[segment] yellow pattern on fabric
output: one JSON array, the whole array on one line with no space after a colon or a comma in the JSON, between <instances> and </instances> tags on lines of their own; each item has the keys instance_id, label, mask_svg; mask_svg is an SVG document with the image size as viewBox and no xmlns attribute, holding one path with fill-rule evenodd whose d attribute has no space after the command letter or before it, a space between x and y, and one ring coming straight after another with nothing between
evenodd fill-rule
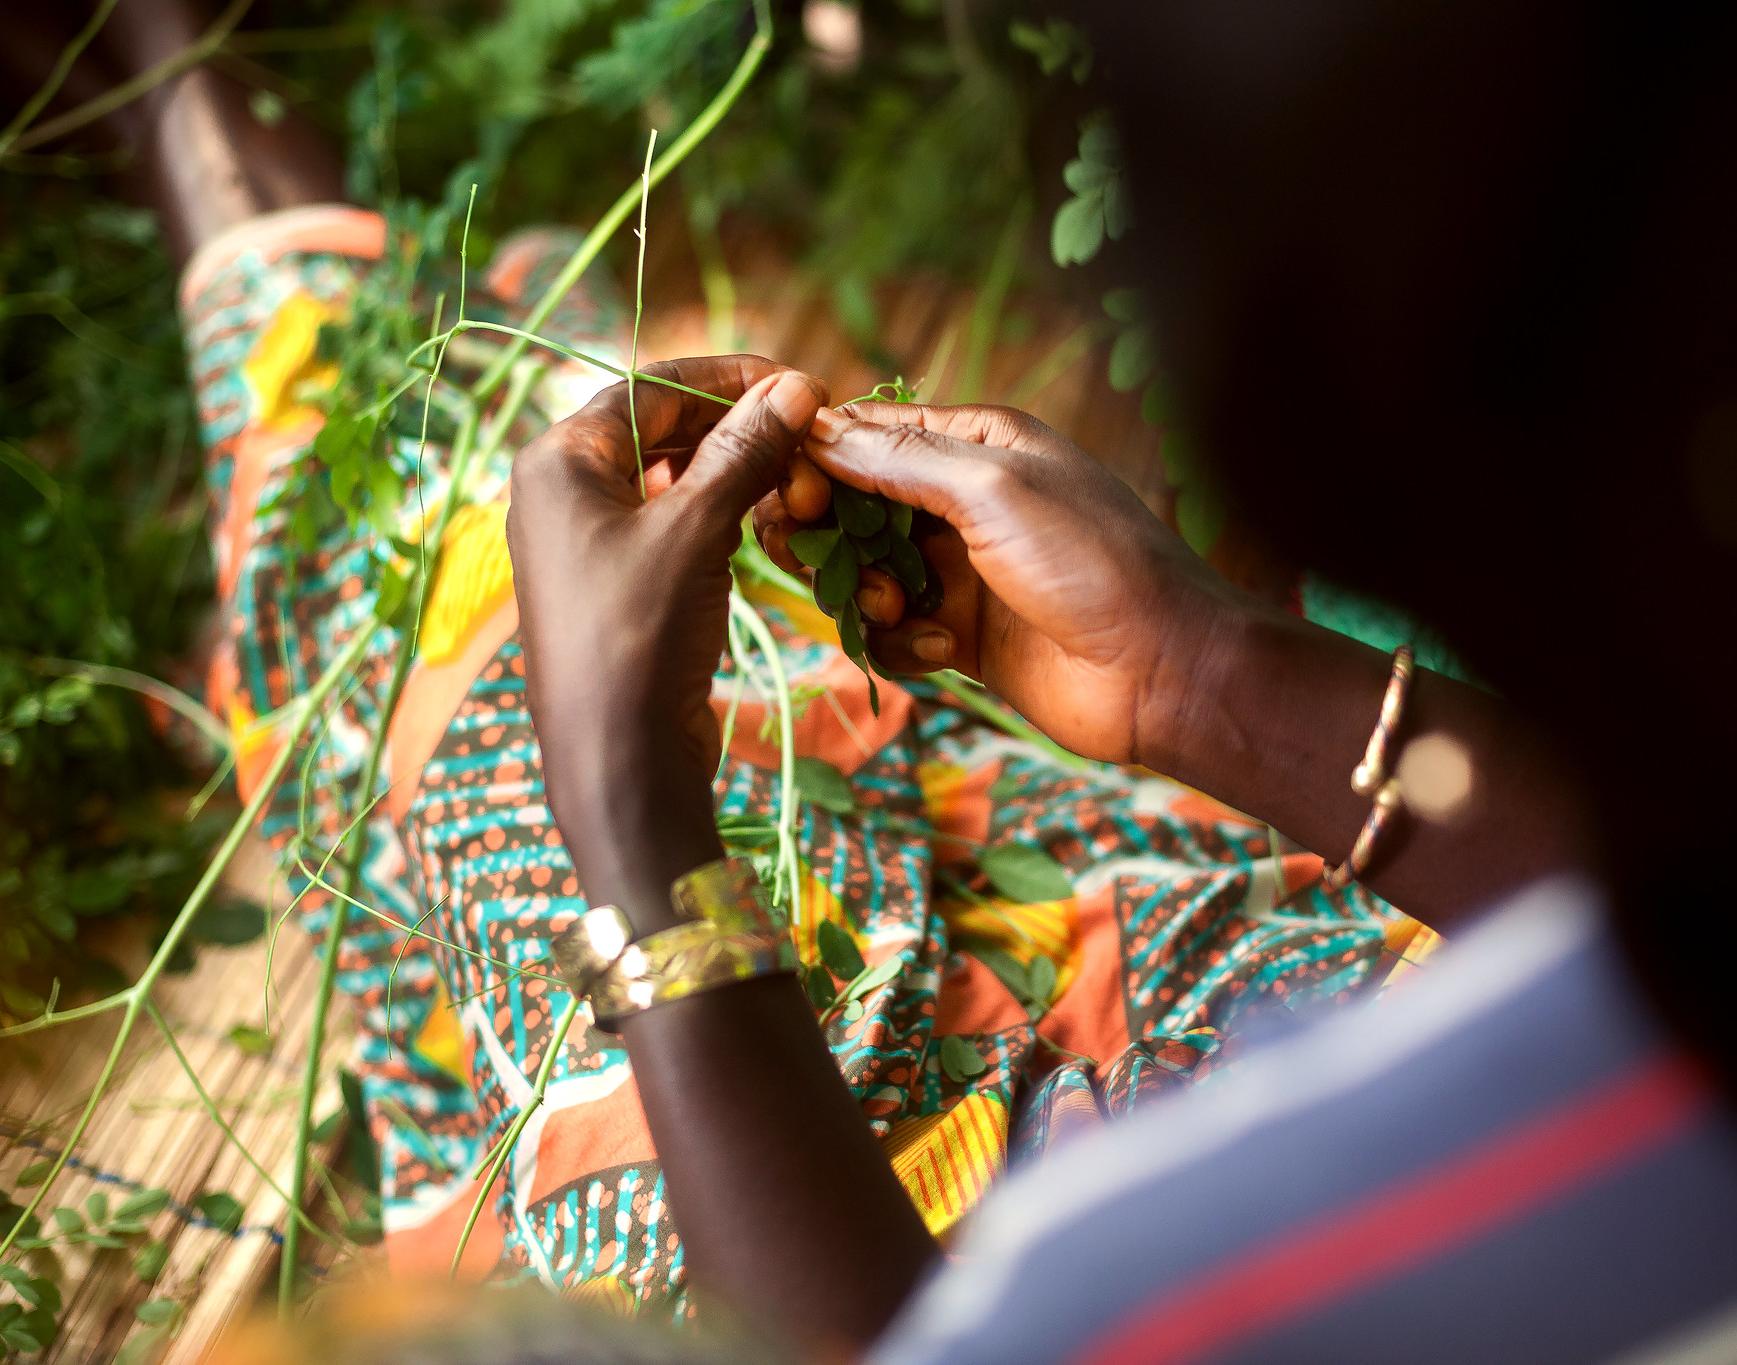
<instances>
[{"instance_id":1,"label":"yellow pattern on fabric","mask_svg":"<svg viewBox=\"0 0 1737 1365\"><path fill-rule=\"evenodd\" d=\"M808 967L819 963L818 929L822 920L830 920L851 935L861 951L865 942L853 928L840 901L827 884L816 877L807 862L802 861L802 905L803 913L801 925L793 926L793 936L799 960Z\"/></svg>"},{"instance_id":2,"label":"yellow pattern on fabric","mask_svg":"<svg viewBox=\"0 0 1737 1365\"><path fill-rule=\"evenodd\" d=\"M285 299L259 337L241 368L243 378L254 399L254 422L265 429L283 429L319 417L319 410L300 400L299 395L313 389L328 388L337 379L337 365L318 358L318 337L321 326L340 317L339 311L302 290Z\"/></svg>"},{"instance_id":3,"label":"yellow pattern on fabric","mask_svg":"<svg viewBox=\"0 0 1737 1365\"><path fill-rule=\"evenodd\" d=\"M562 1298L622 1318L633 1317L637 1311L637 1302L633 1291L616 1275L605 1275L581 1281L565 1290Z\"/></svg>"},{"instance_id":4,"label":"yellow pattern on fabric","mask_svg":"<svg viewBox=\"0 0 1737 1365\"><path fill-rule=\"evenodd\" d=\"M513 574L505 536L506 503L494 502L462 506L453 515L446 532L439 568L425 604L418 651L427 663L438 664L458 654L473 634L512 594Z\"/></svg>"},{"instance_id":5,"label":"yellow pattern on fabric","mask_svg":"<svg viewBox=\"0 0 1737 1365\"><path fill-rule=\"evenodd\" d=\"M443 983L436 977L433 983L432 999L427 1019L412 1045L418 1055L460 1081L468 1083L470 1076L457 1011L453 1009Z\"/></svg>"},{"instance_id":6,"label":"yellow pattern on fabric","mask_svg":"<svg viewBox=\"0 0 1737 1365\"><path fill-rule=\"evenodd\" d=\"M998 898L990 898L980 903L945 898L938 907L952 931L954 941L962 946L973 943L1003 949L1027 966L1038 956L1050 957L1057 965L1057 984L1053 999L1059 999L1078 972L1073 950L1075 913L1073 899L1026 904Z\"/></svg>"},{"instance_id":7,"label":"yellow pattern on fabric","mask_svg":"<svg viewBox=\"0 0 1737 1365\"><path fill-rule=\"evenodd\" d=\"M1005 1162L1010 1113L993 1093L973 1092L944 1113L897 1122L882 1143L892 1167L933 1235L939 1236L962 1218L983 1196Z\"/></svg>"}]
</instances>

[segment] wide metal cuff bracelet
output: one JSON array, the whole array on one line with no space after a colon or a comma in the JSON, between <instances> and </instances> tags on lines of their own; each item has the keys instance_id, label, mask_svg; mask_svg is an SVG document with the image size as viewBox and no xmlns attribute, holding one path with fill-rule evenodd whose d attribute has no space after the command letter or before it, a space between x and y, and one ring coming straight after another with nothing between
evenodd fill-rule
<instances>
[{"instance_id":1,"label":"wide metal cuff bracelet","mask_svg":"<svg viewBox=\"0 0 1737 1365\"><path fill-rule=\"evenodd\" d=\"M559 973L575 997L582 999L587 998L596 982L622 954L633 937L631 927L624 913L614 905L592 907L551 941L551 953Z\"/></svg>"},{"instance_id":2,"label":"wide metal cuff bracelet","mask_svg":"<svg viewBox=\"0 0 1737 1365\"><path fill-rule=\"evenodd\" d=\"M698 920L676 925L628 945L611 967L592 983L589 995L594 1017L599 1027L615 1032L621 1017L731 983L791 970L797 966L794 945L782 929L766 933L728 933L710 921Z\"/></svg>"},{"instance_id":3,"label":"wide metal cuff bracelet","mask_svg":"<svg viewBox=\"0 0 1737 1365\"><path fill-rule=\"evenodd\" d=\"M707 921L727 933L772 933L778 924L764 888L748 859L729 857L705 864L677 878L671 885L671 902L678 916L684 920Z\"/></svg>"}]
</instances>

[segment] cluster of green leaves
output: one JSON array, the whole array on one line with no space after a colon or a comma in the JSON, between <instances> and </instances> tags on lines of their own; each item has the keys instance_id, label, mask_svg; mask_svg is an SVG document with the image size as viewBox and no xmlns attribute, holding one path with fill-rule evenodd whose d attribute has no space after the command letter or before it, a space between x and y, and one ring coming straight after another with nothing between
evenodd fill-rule
<instances>
[{"instance_id":1,"label":"cluster of green leaves","mask_svg":"<svg viewBox=\"0 0 1737 1365\"><path fill-rule=\"evenodd\" d=\"M1093 260L1105 242L1121 240L1132 223L1131 199L1117 133L1106 116L1097 114L1082 124L1077 155L1065 164L1062 177L1069 194L1056 212L1051 231L1051 251L1056 264L1064 267Z\"/></svg>"},{"instance_id":2,"label":"cluster of green leaves","mask_svg":"<svg viewBox=\"0 0 1737 1365\"><path fill-rule=\"evenodd\" d=\"M116 1202L106 1191L96 1190L78 1207L57 1207L49 1212L46 1225L0 1194L0 1233L8 1231L23 1217L27 1223L15 1245L25 1258L0 1265L0 1287L8 1296L0 1301L0 1341L16 1352L44 1350L58 1336L63 1303L62 1266L55 1253L61 1248L78 1247L100 1254L128 1254L134 1275L145 1283L157 1282L168 1260L168 1244L149 1235L149 1222L171 1204L169 1191L154 1187L135 1190ZM155 1298L139 1306L137 1317L149 1330L132 1339L148 1338L150 1350L137 1349L126 1359L147 1360L178 1323L184 1310L172 1299ZM241 1226L242 1205L230 1194L213 1191L201 1195L192 1208L222 1231L234 1232ZM42 1182L53 1162L41 1160L21 1170L17 1180L23 1188Z\"/></svg>"},{"instance_id":3,"label":"cluster of green leaves","mask_svg":"<svg viewBox=\"0 0 1737 1365\"><path fill-rule=\"evenodd\" d=\"M174 307L173 277L147 213L119 207L77 185L0 177L0 214L10 225L0 242L0 369L8 376L0 416L0 557L8 587L0 597L0 1020L38 1014L59 980L66 993L118 984L118 973L88 947L95 922L133 912L161 925L195 882L226 812L219 808L190 821L188 796L206 777L199 758L159 726L138 694L98 685L44 662L70 660L161 675L192 640L212 600L195 418Z\"/></svg>"},{"instance_id":4,"label":"cluster of green leaves","mask_svg":"<svg viewBox=\"0 0 1737 1365\"><path fill-rule=\"evenodd\" d=\"M820 522L791 536L790 549L800 562L814 570L813 589L815 603L837 623L842 649L865 672L872 710L879 715L879 698L861 610L855 598L864 568L875 568L895 579L905 591L907 614L930 616L943 604L943 585L911 537L924 528L914 507L834 482L828 511ZM906 403L915 401L915 393L900 378L878 387L863 399Z\"/></svg>"}]
</instances>

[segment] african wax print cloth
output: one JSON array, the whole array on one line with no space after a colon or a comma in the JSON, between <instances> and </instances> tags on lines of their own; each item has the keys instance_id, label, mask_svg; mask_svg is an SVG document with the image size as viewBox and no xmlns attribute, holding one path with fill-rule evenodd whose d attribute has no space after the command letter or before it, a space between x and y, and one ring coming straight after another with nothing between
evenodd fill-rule
<instances>
[{"instance_id":1,"label":"african wax print cloth","mask_svg":"<svg viewBox=\"0 0 1737 1365\"><path fill-rule=\"evenodd\" d=\"M1313 888L1319 857L1273 846L1271 830L1155 773L1069 763L999 728L931 682L881 684L878 715L828 620L807 600L763 586L750 594L770 624L799 700L795 745L848 777L856 809L800 808L804 907L795 932L802 960L817 963L819 923L839 925L871 967L896 959L897 969L855 1009L830 1011L823 1027L841 1072L927 1225L945 1238L1010 1162L1035 1161L1071 1136L1209 1075L1257 1015L1280 1016L1382 987L1434 947L1432 934L1356 886L1331 896ZM523 361L527 420L468 471L419 622L414 660L393 715L381 715L403 632L379 627L267 806L263 832L282 855L302 928L321 936L337 902L321 859L365 804L357 790L377 726L387 725L385 757L362 828L361 888L338 946L337 981L359 1021L356 1069L380 1163L387 1256L404 1270L445 1270L478 1192L471 1173L530 1102L567 994L545 976L549 941L587 905L548 805L527 700L504 522L511 453L537 426L577 408L610 377L532 350ZM379 214L323 205L257 219L205 248L187 268L182 303L205 445L223 624L208 681L209 702L234 727L244 796L287 742L279 716L369 624L398 545L338 518L310 533L296 524L297 490L322 477L317 439L327 418L320 402L339 372L321 331L345 317L398 250ZM553 1062L546 1089L494 1183L461 1262L467 1275L525 1276L622 1312L686 1313L683 1245L623 1048L580 1016ZM577 232L538 229L504 239L483 276L472 270L466 316L520 323L579 242ZM768 813L777 806L779 757L764 698L744 688L715 794L720 813ZM410 487L404 503L430 527L454 489L437 388L432 440L421 452L418 421L390 433L378 458ZM631 319L610 290L587 279L550 316L543 334L620 364ZM1000 896L976 867L981 848L1013 839L1045 850L1068 871L1072 895L1036 905ZM453 341L446 372L463 376L494 358L504 339L470 331ZM728 658L714 681L720 717L738 691Z\"/></svg>"}]
</instances>

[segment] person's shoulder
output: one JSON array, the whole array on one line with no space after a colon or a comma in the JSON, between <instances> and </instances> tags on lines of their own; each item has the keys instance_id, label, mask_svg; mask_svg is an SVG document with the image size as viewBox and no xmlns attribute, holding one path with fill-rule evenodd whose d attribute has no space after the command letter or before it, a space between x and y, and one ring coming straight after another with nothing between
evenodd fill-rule
<instances>
[{"instance_id":1,"label":"person's shoulder","mask_svg":"<svg viewBox=\"0 0 1737 1365\"><path fill-rule=\"evenodd\" d=\"M1336 1301L1391 1272L1383 1258L1402 1246L1425 1261L1513 1223L1541 1199L1570 1197L1600 1166L1552 1146L1591 1129L1612 1134L1608 1159L1617 1162L1695 1114L1706 1093L1703 1081L1650 1022L1610 940L1598 895L1584 882L1561 880L1533 888L1495 911L1431 967L1378 1003L1346 1011L1241 1063L1224 1077L1076 1143L1010 1181L975 1219L957 1262L933 1281L885 1343L881 1360L1063 1358L1107 1333L1221 1345L1274 1327L1272 1285L1289 1277L1314 1300Z\"/></svg>"}]
</instances>

